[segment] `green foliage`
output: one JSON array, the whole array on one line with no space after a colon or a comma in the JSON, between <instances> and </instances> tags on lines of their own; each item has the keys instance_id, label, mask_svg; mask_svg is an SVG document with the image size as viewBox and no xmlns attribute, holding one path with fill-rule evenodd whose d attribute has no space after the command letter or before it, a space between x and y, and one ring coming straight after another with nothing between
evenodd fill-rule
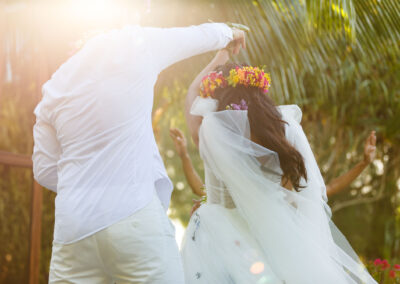
<instances>
[{"instance_id":1,"label":"green foliage","mask_svg":"<svg viewBox=\"0 0 400 284\"><path fill-rule=\"evenodd\" d=\"M376 130L378 135L378 154L376 160L346 192L330 199L335 221L349 239L357 251L368 257L384 256L388 258L399 255L400 233L394 212L399 205L399 155L400 135L398 130L400 126L400 54L399 50L400 34L400 3L392 1L275 1L222 1L216 9L230 6L226 11L228 20L240 22L252 28L248 36L248 49L236 60L265 66L271 74L272 86L270 93L278 103L297 103L303 110L303 127L309 137L326 182L343 173L361 159L363 142L370 130ZM174 76L180 80L182 87L190 83L177 75L184 71L191 72L192 62L182 63L170 70L180 70L161 75L161 80L168 82ZM167 127L169 118L174 118L176 110L171 106L171 112L166 112L163 126ZM189 191L174 193L184 196L188 202L192 197ZM176 93L176 86L170 86L169 93ZM179 161L170 160L177 168ZM168 133L164 132L164 140L168 140ZM175 104L182 106L182 102L177 99ZM198 159L197 151L191 154ZM183 208L177 212L188 210ZM205 59L200 66L205 65Z\"/></svg>"},{"instance_id":2,"label":"green foliage","mask_svg":"<svg viewBox=\"0 0 400 284\"><path fill-rule=\"evenodd\" d=\"M252 27L252 32L249 36L249 48L246 56L252 64L266 64L271 73L272 81L271 93L279 103L298 103L304 111L303 126L310 139L323 173L327 181L348 169L357 159L356 152L360 153L363 140L366 136L369 130L375 129L378 133L378 156L373 167L366 171L349 192L333 198L330 203L334 211L334 219L357 250L370 257L384 255L389 258L399 254L398 228L396 239L393 235L396 224L394 212L399 205L399 199L397 182L399 177L399 149L394 145L400 145L400 94L399 90L400 62L400 3L395 1L277 1L253 1L254 9L247 9L248 5L246 1L237 1L241 23ZM382 167L383 171L376 169Z\"/></svg>"},{"instance_id":3,"label":"green foliage","mask_svg":"<svg viewBox=\"0 0 400 284\"><path fill-rule=\"evenodd\" d=\"M400 254L400 167L400 80L400 2L396 0L333 0L329 1L289 0L258 1L236 0L209 1L205 0L153 0L151 13L144 18L144 25L179 26L204 22L208 20L238 22L250 27L251 31L248 35L248 49L236 60L265 66L271 74L272 82L270 93L278 104L297 103L303 110L303 127L309 139L326 182L344 172L361 159L363 141L370 130L376 129L378 137L378 153L376 161L354 182L350 189L330 200L334 220L358 252L367 259L382 258L393 259ZM37 81L40 53L46 55L46 68L52 73L65 58L69 44L88 28L74 23L66 29L50 29L48 24L67 20L47 2L39 21L34 21L37 26L26 26L27 11L9 20L16 26L7 25L6 36L8 47L0 51L0 150L30 154L32 147L33 108L36 103ZM158 144L169 174L175 186L170 215L187 223L193 197L182 172L180 162L168 133L171 126L181 128L188 137L183 112L183 101L190 82L213 55L207 54L187 60L172 67L161 74L156 89L153 124ZM27 278L29 224L30 220L30 193L32 178L31 171L0 166L0 238L3 242L0 248L0 283L25 283ZM45 190L43 207L41 283L46 282L50 257L54 216L54 194ZM194 145L189 142L189 151L198 170L202 173L202 163ZM13 81L7 83L5 70L6 56L13 73ZM41 45L34 41L38 38L42 39ZM25 41L21 46L21 36Z\"/></svg>"},{"instance_id":4,"label":"green foliage","mask_svg":"<svg viewBox=\"0 0 400 284\"><path fill-rule=\"evenodd\" d=\"M153 121L154 129L159 148L166 166L167 172L174 184L175 189L173 193L170 216L174 218L179 218L185 225L189 220L189 215L192 205L192 199L197 197L191 191L188 185L183 172L179 156L176 154L175 147L172 140L169 135L169 128L177 128L182 129L186 137L189 137L184 118L184 100L187 90L186 86L175 81L172 88L163 88L161 92L157 95L155 103L155 109L153 117ZM194 164L201 174L203 173L203 165L201 160L193 143L188 138L188 149ZM159 114L161 119L157 121Z\"/></svg>"}]
</instances>

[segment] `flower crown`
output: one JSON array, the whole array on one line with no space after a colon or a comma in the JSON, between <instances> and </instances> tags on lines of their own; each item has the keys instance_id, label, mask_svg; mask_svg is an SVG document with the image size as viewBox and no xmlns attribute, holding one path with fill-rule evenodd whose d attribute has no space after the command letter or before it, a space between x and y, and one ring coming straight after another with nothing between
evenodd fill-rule
<instances>
[{"instance_id":1,"label":"flower crown","mask_svg":"<svg viewBox=\"0 0 400 284\"><path fill-rule=\"evenodd\" d=\"M267 93L270 86L271 79L269 74L264 72L263 70L257 67L247 66L242 67L238 67L231 69L228 76L224 77L221 71L219 72L213 71L204 77L203 78L200 87L200 95L204 98L209 97L213 97L214 93L217 88L223 88L229 86L236 87L237 85L241 85L247 87L255 87L260 89L264 94Z\"/></svg>"},{"instance_id":2,"label":"flower crown","mask_svg":"<svg viewBox=\"0 0 400 284\"><path fill-rule=\"evenodd\" d=\"M240 102L240 104L231 103L230 105L227 105L225 109L228 110L248 110L248 106L246 101L243 98Z\"/></svg>"}]
</instances>

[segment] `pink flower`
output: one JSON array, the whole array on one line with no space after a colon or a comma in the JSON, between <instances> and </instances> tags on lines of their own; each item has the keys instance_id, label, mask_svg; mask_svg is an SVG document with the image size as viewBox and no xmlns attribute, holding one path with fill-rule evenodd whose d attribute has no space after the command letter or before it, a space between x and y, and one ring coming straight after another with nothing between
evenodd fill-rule
<instances>
[{"instance_id":1,"label":"pink flower","mask_svg":"<svg viewBox=\"0 0 400 284\"><path fill-rule=\"evenodd\" d=\"M374 265L377 266L381 265L382 264L382 260L379 258L378 258L374 260Z\"/></svg>"},{"instance_id":2,"label":"pink flower","mask_svg":"<svg viewBox=\"0 0 400 284\"><path fill-rule=\"evenodd\" d=\"M234 111L235 110L241 110L241 109L240 105L236 104L232 103L234 104L231 104L231 105Z\"/></svg>"},{"instance_id":3,"label":"pink flower","mask_svg":"<svg viewBox=\"0 0 400 284\"><path fill-rule=\"evenodd\" d=\"M383 260L382 261L382 269L384 270L390 267L390 265L386 259L385 259Z\"/></svg>"},{"instance_id":4,"label":"pink flower","mask_svg":"<svg viewBox=\"0 0 400 284\"><path fill-rule=\"evenodd\" d=\"M394 264L393 268L396 270L400 270L400 264Z\"/></svg>"},{"instance_id":5,"label":"pink flower","mask_svg":"<svg viewBox=\"0 0 400 284\"><path fill-rule=\"evenodd\" d=\"M395 278L396 276L396 271L392 270L390 270L389 275L390 278Z\"/></svg>"},{"instance_id":6,"label":"pink flower","mask_svg":"<svg viewBox=\"0 0 400 284\"><path fill-rule=\"evenodd\" d=\"M243 98L240 102L240 104L237 104L233 103L227 106L226 107L227 110L248 110L248 107L246 102Z\"/></svg>"}]
</instances>

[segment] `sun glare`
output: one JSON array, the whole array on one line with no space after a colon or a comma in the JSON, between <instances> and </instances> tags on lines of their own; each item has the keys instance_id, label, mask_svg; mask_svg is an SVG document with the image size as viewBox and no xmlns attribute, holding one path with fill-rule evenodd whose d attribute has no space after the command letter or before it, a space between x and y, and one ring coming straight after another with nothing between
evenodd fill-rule
<instances>
[{"instance_id":1,"label":"sun glare","mask_svg":"<svg viewBox=\"0 0 400 284\"><path fill-rule=\"evenodd\" d=\"M125 9L120 5L116 4L119 3L114 1L108 0L87 0L81 1L71 0L66 3L68 9L65 11L77 20L85 19L87 21L95 21L93 22L116 19L124 14Z\"/></svg>"},{"instance_id":2,"label":"sun glare","mask_svg":"<svg viewBox=\"0 0 400 284\"><path fill-rule=\"evenodd\" d=\"M63 25L67 25L70 24L71 26L82 25L92 28L104 29L118 27L127 24L139 24L140 22L142 11L145 12L145 7L142 5L138 5L138 1L123 1L101 0L69 0L61 2L61 3L56 12L63 18Z\"/></svg>"}]
</instances>

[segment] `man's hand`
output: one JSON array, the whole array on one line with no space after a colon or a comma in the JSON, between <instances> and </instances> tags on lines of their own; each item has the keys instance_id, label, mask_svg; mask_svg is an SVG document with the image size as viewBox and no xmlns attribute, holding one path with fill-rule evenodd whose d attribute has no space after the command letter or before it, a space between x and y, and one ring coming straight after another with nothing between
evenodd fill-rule
<instances>
[{"instance_id":1,"label":"man's hand","mask_svg":"<svg viewBox=\"0 0 400 284\"><path fill-rule=\"evenodd\" d=\"M171 130L170 128L170 135L174 142L178 155L181 157L187 154L187 143L186 139L184 135L180 130L176 128L172 128Z\"/></svg>"},{"instance_id":2,"label":"man's hand","mask_svg":"<svg viewBox=\"0 0 400 284\"><path fill-rule=\"evenodd\" d=\"M375 158L376 154L376 135L375 131L371 131L371 132L368 138L366 139L364 149L364 163L368 164L372 162Z\"/></svg>"}]
</instances>

